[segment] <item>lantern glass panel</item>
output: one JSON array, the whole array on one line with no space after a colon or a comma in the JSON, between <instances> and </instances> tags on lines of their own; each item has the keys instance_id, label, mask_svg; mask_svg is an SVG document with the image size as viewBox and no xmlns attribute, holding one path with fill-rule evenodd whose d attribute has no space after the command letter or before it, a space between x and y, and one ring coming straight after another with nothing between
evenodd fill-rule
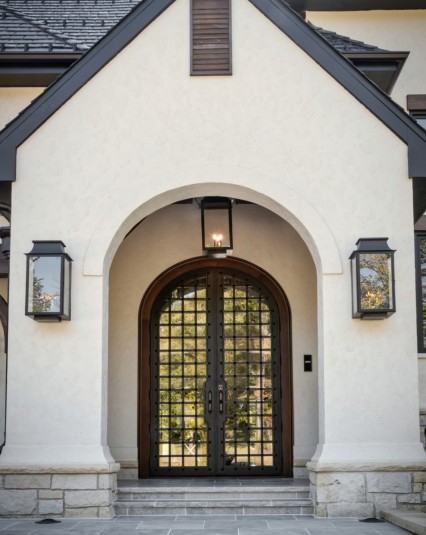
<instances>
[{"instance_id":1,"label":"lantern glass panel","mask_svg":"<svg viewBox=\"0 0 426 535\"><path fill-rule=\"evenodd\" d=\"M392 267L392 257L391 253L360 253L358 258L359 266L360 302L360 309L364 311L373 310L393 309L392 283L391 279Z\"/></svg>"},{"instance_id":2,"label":"lantern glass panel","mask_svg":"<svg viewBox=\"0 0 426 535\"><path fill-rule=\"evenodd\" d=\"M204 232L205 248L223 248L221 249L231 248L230 224L229 219L229 209L209 209L204 211Z\"/></svg>"},{"instance_id":3,"label":"lantern glass panel","mask_svg":"<svg viewBox=\"0 0 426 535\"><path fill-rule=\"evenodd\" d=\"M64 307L63 312L65 316L70 316L70 284L71 278L70 273L71 267L71 263L68 259L64 259L64 291L63 295Z\"/></svg>"},{"instance_id":4,"label":"lantern glass panel","mask_svg":"<svg viewBox=\"0 0 426 535\"><path fill-rule=\"evenodd\" d=\"M28 274L29 278L28 283L29 292L28 299L28 312L31 314L46 313L61 313L61 257L47 256L30 256Z\"/></svg>"},{"instance_id":5,"label":"lantern glass panel","mask_svg":"<svg viewBox=\"0 0 426 535\"><path fill-rule=\"evenodd\" d=\"M351 274L352 280L352 294L353 312L355 316L358 312L358 303L357 282L357 257L355 256L356 257L352 258L351 264L352 270Z\"/></svg>"}]
</instances>

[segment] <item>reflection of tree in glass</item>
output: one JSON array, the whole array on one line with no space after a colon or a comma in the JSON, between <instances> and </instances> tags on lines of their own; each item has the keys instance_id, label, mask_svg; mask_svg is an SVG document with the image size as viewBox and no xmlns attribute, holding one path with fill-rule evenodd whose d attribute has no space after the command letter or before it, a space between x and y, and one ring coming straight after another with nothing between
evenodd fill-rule
<instances>
[{"instance_id":1,"label":"reflection of tree in glass","mask_svg":"<svg viewBox=\"0 0 426 535\"><path fill-rule=\"evenodd\" d=\"M420 256L421 276L422 298L422 309L423 341L425 347L426 345L426 239L420 239Z\"/></svg>"},{"instance_id":2,"label":"reflection of tree in glass","mask_svg":"<svg viewBox=\"0 0 426 535\"><path fill-rule=\"evenodd\" d=\"M52 304L54 304L55 299L57 299L59 295L57 293L53 294L49 294L45 292L43 292L44 288L43 283L43 278L39 278L34 275L33 282L33 312L47 312L51 311Z\"/></svg>"},{"instance_id":3,"label":"reflection of tree in glass","mask_svg":"<svg viewBox=\"0 0 426 535\"><path fill-rule=\"evenodd\" d=\"M389 267L390 255L386 254L374 254L361 254L359 258L360 271L361 305L361 309L385 309L390 308L390 283L389 276L390 272Z\"/></svg>"}]
</instances>

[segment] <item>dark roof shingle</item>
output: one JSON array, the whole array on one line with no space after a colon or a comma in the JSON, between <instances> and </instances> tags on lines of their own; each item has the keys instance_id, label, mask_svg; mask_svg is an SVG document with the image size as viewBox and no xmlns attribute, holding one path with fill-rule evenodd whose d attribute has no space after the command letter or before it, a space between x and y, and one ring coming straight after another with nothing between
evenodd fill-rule
<instances>
[{"instance_id":1,"label":"dark roof shingle","mask_svg":"<svg viewBox=\"0 0 426 535\"><path fill-rule=\"evenodd\" d=\"M0 0L0 53L23 52L83 52L91 47L135 7L141 0Z\"/></svg>"},{"instance_id":2,"label":"dark roof shingle","mask_svg":"<svg viewBox=\"0 0 426 535\"><path fill-rule=\"evenodd\" d=\"M133 9L142 0L0 0L0 53L29 52L59 53L74 52L83 52L91 47ZM378 47L367 44L312 25L315 30L335 48L343 54L355 53L388 52Z\"/></svg>"},{"instance_id":3,"label":"dark roof shingle","mask_svg":"<svg viewBox=\"0 0 426 535\"><path fill-rule=\"evenodd\" d=\"M390 51L382 49L377 46L367 44L361 41L355 40L328 30L315 26L311 24L312 27L330 44L343 55L348 54L380 53L387 53Z\"/></svg>"}]
</instances>

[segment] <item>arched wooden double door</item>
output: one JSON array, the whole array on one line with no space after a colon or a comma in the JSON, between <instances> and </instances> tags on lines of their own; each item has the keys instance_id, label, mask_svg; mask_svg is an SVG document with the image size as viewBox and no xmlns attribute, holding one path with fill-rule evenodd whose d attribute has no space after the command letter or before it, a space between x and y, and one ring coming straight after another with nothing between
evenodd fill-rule
<instances>
[{"instance_id":1,"label":"arched wooden double door","mask_svg":"<svg viewBox=\"0 0 426 535\"><path fill-rule=\"evenodd\" d=\"M233 259L200 259L187 262L164 274L150 288L142 303L140 408L139 413L139 456L140 476L172 476L291 475L292 455L292 412L289 309L284 294L275 281L253 265Z\"/></svg>"}]
</instances>

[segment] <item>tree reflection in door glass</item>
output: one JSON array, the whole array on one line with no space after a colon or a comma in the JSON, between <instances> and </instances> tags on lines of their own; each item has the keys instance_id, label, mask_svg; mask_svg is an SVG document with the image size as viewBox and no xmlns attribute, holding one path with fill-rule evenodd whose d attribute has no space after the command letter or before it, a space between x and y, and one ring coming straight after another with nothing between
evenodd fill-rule
<instances>
[{"instance_id":1,"label":"tree reflection in door glass","mask_svg":"<svg viewBox=\"0 0 426 535\"><path fill-rule=\"evenodd\" d=\"M159 347L158 388L159 422L158 443L158 466L165 468L206 467L208 451L207 444L207 427L204 417L204 409L206 370L206 278L202 277L194 280L192 285L185 284L174 289L163 301L158 326Z\"/></svg>"},{"instance_id":2,"label":"tree reflection in door glass","mask_svg":"<svg viewBox=\"0 0 426 535\"><path fill-rule=\"evenodd\" d=\"M274 446L272 427L273 422L272 399L272 386L271 347L272 327L270 305L264 294L245 281L223 276L223 288L224 376L227 392L225 431L225 449L224 460L225 466L240 466L252 467L273 466Z\"/></svg>"}]
</instances>

